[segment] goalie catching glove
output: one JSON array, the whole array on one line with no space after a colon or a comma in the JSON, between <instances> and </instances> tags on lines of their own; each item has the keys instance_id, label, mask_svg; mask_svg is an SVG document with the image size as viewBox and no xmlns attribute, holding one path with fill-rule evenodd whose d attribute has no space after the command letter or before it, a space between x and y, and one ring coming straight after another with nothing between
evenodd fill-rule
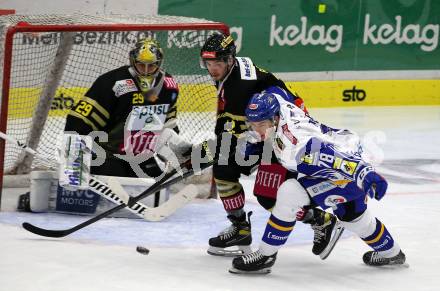
<instances>
[{"instance_id":1,"label":"goalie catching glove","mask_svg":"<svg viewBox=\"0 0 440 291\"><path fill-rule=\"evenodd\" d=\"M202 163L206 163L212 161L213 157L210 152L208 145L208 140L198 145L194 145L184 140L173 130L168 128L165 128L160 135L156 143L155 152L155 158L164 171L169 166L178 170L183 164L186 168L190 168L196 165L200 166Z\"/></svg>"}]
</instances>

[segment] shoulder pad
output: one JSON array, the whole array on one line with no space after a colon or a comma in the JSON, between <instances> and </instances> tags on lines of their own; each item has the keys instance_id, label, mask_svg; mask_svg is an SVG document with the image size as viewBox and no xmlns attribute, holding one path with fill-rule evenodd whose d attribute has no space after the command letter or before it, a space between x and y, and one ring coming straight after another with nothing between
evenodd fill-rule
<instances>
[{"instance_id":1,"label":"shoulder pad","mask_svg":"<svg viewBox=\"0 0 440 291\"><path fill-rule=\"evenodd\" d=\"M241 79L246 80L257 80L256 70L251 59L247 57L236 57L236 59L239 65L240 71Z\"/></svg>"}]
</instances>

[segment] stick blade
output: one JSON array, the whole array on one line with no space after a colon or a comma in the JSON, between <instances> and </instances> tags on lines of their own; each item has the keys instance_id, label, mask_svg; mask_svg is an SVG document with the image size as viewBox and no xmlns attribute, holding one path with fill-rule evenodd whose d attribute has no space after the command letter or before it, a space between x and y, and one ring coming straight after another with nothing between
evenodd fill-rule
<instances>
[{"instance_id":1,"label":"stick blade","mask_svg":"<svg viewBox=\"0 0 440 291\"><path fill-rule=\"evenodd\" d=\"M63 237L69 234L70 233L69 231L61 230L49 230L41 228L38 227L26 222L25 221L22 225L24 229L26 229L28 231L37 235L48 237L57 238Z\"/></svg>"}]
</instances>

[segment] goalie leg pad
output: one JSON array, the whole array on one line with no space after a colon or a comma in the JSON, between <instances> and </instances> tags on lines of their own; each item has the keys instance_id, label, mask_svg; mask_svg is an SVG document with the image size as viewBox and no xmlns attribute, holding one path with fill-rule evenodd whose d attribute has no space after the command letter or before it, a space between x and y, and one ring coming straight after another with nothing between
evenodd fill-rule
<instances>
[{"instance_id":1,"label":"goalie leg pad","mask_svg":"<svg viewBox=\"0 0 440 291\"><path fill-rule=\"evenodd\" d=\"M90 176L90 170L92 157L91 150L93 141L90 136L74 134L63 134L60 162L59 179L60 186L74 190L78 190L79 189L84 190L88 189Z\"/></svg>"}]
</instances>

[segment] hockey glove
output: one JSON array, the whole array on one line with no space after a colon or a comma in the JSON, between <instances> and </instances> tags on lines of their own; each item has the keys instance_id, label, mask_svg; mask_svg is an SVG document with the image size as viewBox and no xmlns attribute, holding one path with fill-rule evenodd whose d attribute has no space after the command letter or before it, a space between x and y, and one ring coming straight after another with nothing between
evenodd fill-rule
<instances>
[{"instance_id":1,"label":"hockey glove","mask_svg":"<svg viewBox=\"0 0 440 291\"><path fill-rule=\"evenodd\" d=\"M381 200L385 194L387 189L388 184L384 178L380 175L374 171L370 171L372 172L368 172L364 179L363 184L363 188L366 194L372 198L376 199L377 200Z\"/></svg>"},{"instance_id":2,"label":"hockey glove","mask_svg":"<svg viewBox=\"0 0 440 291\"><path fill-rule=\"evenodd\" d=\"M165 128L160 135L156 143L155 151L162 161L170 165L174 168L177 168L184 163L190 160L192 145L181 138L173 129Z\"/></svg>"}]
</instances>

